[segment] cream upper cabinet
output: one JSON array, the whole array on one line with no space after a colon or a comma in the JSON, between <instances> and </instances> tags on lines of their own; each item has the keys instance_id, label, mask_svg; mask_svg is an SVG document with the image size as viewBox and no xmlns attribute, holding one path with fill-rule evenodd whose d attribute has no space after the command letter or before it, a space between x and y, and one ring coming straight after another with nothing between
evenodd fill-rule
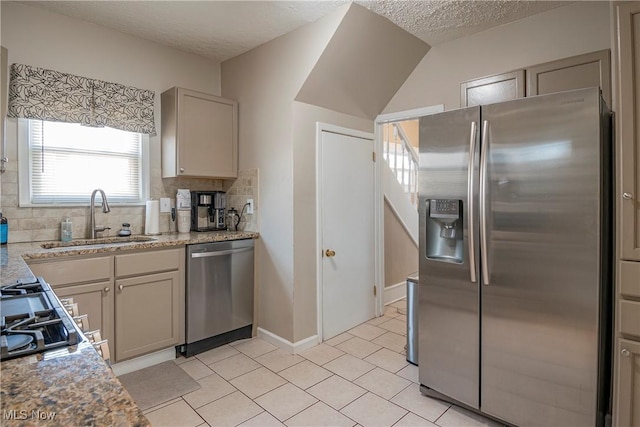
<instances>
[{"instance_id":1,"label":"cream upper cabinet","mask_svg":"<svg viewBox=\"0 0 640 427\"><path fill-rule=\"evenodd\" d=\"M617 133L620 161L619 165L620 177L617 197L619 201L619 216L620 230L619 237L621 258L625 260L633 260L640 261L640 2L630 2L617 6L618 32L618 97L617 120L618 124Z\"/></svg>"},{"instance_id":2,"label":"cream upper cabinet","mask_svg":"<svg viewBox=\"0 0 640 427\"><path fill-rule=\"evenodd\" d=\"M505 101L525 97L525 74L523 69L515 71L469 81L461 83L461 106L465 107Z\"/></svg>"},{"instance_id":3,"label":"cream upper cabinet","mask_svg":"<svg viewBox=\"0 0 640 427\"><path fill-rule=\"evenodd\" d=\"M162 176L165 178L182 176L212 178L236 178L238 159L238 102L212 95L186 89L174 87L162 93L161 102Z\"/></svg>"},{"instance_id":4,"label":"cream upper cabinet","mask_svg":"<svg viewBox=\"0 0 640 427\"><path fill-rule=\"evenodd\" d=\"M527 90L527 96L541 95L569 90L600 86L603 98L609 107L611 104L611 71L610 50L603 50L536 65L526 68Z\"/></svg>"},{"instance_id":5,"label":"cream upper cabinet","mask_svg":"<svg viewBox=\"0 0 640 427\"><path fill-rule=\"evenodd\" d=\"M600 86L604 101L611 107L611 68L610 50L603 50L531 66L518 70L496 75L471 80L461 83L461 107L500 102L518 98L591 87Z\"/></svg>"}]
</instances>

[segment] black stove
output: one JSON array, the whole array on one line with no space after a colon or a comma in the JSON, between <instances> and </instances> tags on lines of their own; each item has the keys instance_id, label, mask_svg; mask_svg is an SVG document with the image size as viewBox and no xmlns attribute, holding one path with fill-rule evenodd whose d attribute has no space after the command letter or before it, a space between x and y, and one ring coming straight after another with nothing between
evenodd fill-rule
<instances>
[{"instance_id":1,"label":"black stove","mask_svg":"<svg viewBox=\"0 0 640 427\"><path fill-rule=\"evenodd\" d=\"M83 337L77 326L60 302L49 285L42 277L38 277L36 281L27 283L23 282L5 286L0 288L0 360L6 360L21 356L40 353L50 349L75 345L82 341Z\"/></svg>"}]
</instances>

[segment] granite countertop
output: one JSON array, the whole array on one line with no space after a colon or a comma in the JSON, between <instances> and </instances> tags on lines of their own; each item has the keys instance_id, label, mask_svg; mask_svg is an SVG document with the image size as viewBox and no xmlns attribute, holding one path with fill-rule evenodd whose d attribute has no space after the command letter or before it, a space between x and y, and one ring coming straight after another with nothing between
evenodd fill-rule
<instances>
[{"instance_id":1,"label":"granite countertop","mask_svg":"<svg viewBox=\"0 0 640 427\"><path fill-rule=\"evenodd\" d=\"M149 426L150 424L128 393L90 343L84 341L78 345L0 362L0 388L2 425L37 426L105 425L112 426ZM108 243L82 242L83 246L73 246L45 249L41 246L46 243L59 244L54 242L12 243L0 247L0 287L23 279L30 280L35 279L25 260L50 259L82 255L105 254L122 251L166 248L191 244L258 238L258 232L221 232L169 233L153 237L150 241L132 241L127 238Z\"/></svg>"},{"instance_id":2,"label":"granite countertop","mask_svg":"<svg viewBox=\"0 0 640 427\"><path fill-rule=\"evenodd\" d=\"M0 286L11 284L18 280L35 280L34 276L25 261L59 258L69 256L90 255L124 251L132 250L157 249L193 244L245 239L253 239L258 238L259 234L255 232L241 232L218 231L214 232L168 233L155 236L143 236L154 239L147 241L134 241L138 236L133 236L129 238L109 238L110 243L96 243L86 240L81 240L82 246L75 246L57 247L49 249L43 249L42 244L60 244L57 242L11 243L0 247Z\"/></svg>"},{"instance_id":3,"label":"granite countertop","mask_svg":"<svg viewBox=\"0 0 640 427\"><path fill-rule=\"evenodd\" d=\"M151 426L149 422L111 370L94 349L90 343L83 341L79 345L46 352L45 354L27 356L4 361L0 365L1 372L0 393L2 404L2 426Z\"/></svg>"}]
</instances>

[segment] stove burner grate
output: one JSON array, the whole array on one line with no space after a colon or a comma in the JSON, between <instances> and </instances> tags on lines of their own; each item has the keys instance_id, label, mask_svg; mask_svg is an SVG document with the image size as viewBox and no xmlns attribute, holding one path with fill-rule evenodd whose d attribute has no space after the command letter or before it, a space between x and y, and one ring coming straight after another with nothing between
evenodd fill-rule
<instances>
[{"instance_id":1,"label":"stove burner grate","mask_svg":"<svg viewBox=\"0 0 640 427\"><path fill-rule=\"evenodd\" d=\"M0 312L0 358L4 360L15 357L41 352L52 348L75 345L83 339L75 324L61 304L49 285L41 277L36 283L18 283L0 288L0 302L2 306Z\"/></svg>"}]
</instances>

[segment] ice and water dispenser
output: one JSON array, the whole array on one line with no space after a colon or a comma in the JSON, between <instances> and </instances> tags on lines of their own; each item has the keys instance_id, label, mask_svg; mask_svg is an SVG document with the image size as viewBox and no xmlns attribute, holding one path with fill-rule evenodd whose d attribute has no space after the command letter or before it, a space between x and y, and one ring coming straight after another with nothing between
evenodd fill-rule
<instances>
[{"instance_id":1,"label":"ice and water dispenser","mask_svg":"<svg viewBox=\"0 0 640 427\"><path fill-rule=\"evenodd\" d=\"M427 199L426 220L426 257L430 259L448 262L463 263L463 241L462 200L454 199Z\"/></svg>"}]
</instances>

